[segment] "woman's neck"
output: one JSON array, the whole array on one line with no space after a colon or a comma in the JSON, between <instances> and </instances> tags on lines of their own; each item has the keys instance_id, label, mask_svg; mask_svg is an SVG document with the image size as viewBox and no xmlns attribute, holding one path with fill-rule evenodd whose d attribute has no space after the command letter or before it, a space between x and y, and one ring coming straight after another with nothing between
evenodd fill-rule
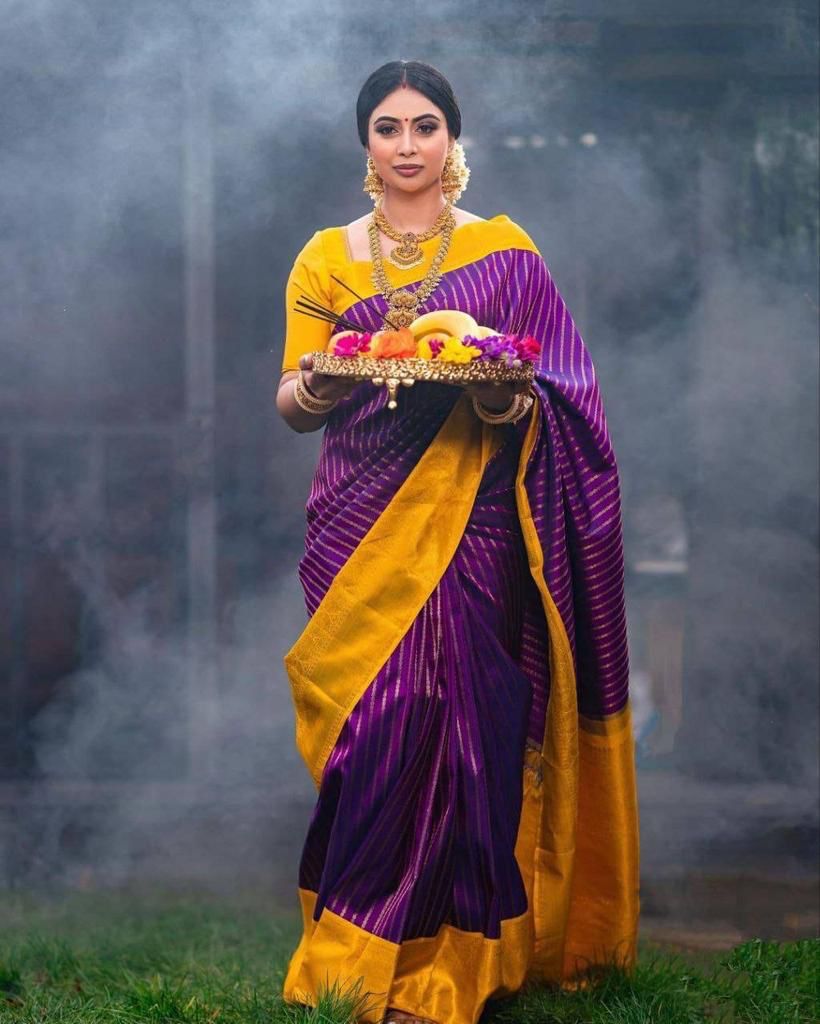
<instances>
[{"instance_id":1,"label":"woman's neck","mask_svg":"<svg viewBox=\"0 0 820 1024\"><path fill-rule=\"evenodd\" d=\"M423 192L410 194L386 187L381 202L381 208L391 226L401 232L422 233L430 228L443 209L446 201L440 188L430 188Z\"/></svg>"}]
</instances>

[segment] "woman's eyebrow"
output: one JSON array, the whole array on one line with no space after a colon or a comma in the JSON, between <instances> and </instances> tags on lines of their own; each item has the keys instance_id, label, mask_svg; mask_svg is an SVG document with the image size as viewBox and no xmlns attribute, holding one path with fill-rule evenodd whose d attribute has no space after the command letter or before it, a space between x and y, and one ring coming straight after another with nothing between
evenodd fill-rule
<instances>
[{"instance_id":1,"label":"woman's eyebrow","mask_svg":"<svg viewBox=\"0 0 820 1024\"><path fill-rule=\"evenodd\" d=\"M441 119L432 113L426 113L413 118L411 123L414 123L424 118L433 118L437 121ZM398 118L387 115L383 115L376 119L375 124L385 120L400 123L400 119Z\"/></svg>"}]
</instances>

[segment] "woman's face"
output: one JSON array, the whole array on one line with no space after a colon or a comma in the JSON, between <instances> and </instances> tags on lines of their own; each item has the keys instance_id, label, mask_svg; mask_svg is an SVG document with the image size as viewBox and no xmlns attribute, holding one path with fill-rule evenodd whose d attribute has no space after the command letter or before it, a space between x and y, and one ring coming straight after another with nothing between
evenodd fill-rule
<instances>
[{"instance_id":1,"label":"woman's face","mask_svg":"<svg viewBox=\"0 0 820 1024\"><path fill-rule=\"evenodd\" d=\"M409 86L399 87L383 99L372 112L369 120L367 149L386 188L411 193L419 192L436 184L440 178L447 155L455 140L450 137L444 113L422 93ZM420 170L405 176L396 168L404 164L420 166Z\"/></svg>"}]
</instances>

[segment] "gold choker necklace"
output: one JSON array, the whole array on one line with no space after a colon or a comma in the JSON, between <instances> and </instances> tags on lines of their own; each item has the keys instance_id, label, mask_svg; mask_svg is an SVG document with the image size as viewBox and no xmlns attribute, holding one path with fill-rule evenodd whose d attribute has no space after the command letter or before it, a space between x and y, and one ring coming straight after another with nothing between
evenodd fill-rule
<instances>
[{"instance_id":1,"label":"gold choker necklace","mask_svg":"<svg viewBox=\"0 0 820 1024\"><path fill-rule=\"evenodd\" d=\"M442 231L449 218L453 204L448 200L431 228L421 233L407 232L400 232L389 223L381 207L380 203L375 206L373 217L377 226L386 236L400 244L389 252L387 258L394 266L400 269L405 269L417 266L423 262L424 256L419 243L431 239Z\"/></svg>"},{"instance_id":2,"label":"gold choker necklace","mask_svg":"<svg viewBox=\"0 0 820 1024\"><path fill-rule=\"evenodd\" d=\"M385 325L399 328L410 325L416 317L420 306L430 295L437 285L441 276L440 268L449 250L452 236L456 223L448 203L447 214L442 230L442 239L435 257L418 288L414 291L404 288L395 288L391 286L386 274L379 236L374 214L368 224L368 231L371 257L373 268L372 277L374 285L387 300L388 308L385 318Z\"/></svg>"}]
</instances>

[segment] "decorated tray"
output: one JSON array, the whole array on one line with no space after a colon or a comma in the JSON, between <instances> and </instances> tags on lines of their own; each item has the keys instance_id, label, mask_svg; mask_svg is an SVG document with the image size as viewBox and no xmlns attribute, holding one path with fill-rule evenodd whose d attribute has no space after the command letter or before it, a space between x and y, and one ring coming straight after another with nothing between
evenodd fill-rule
<instances>
[{"instance_id":1,"label":"decorated tray","mask_svg":"<svg viewBox=\"0 0 820 1024\"><path fill-rule=\"evenodd\" d=\"M469 314L455 310L439 310L424 314L404 328L371 332L346 329L333 335L326 351L313 352L313 370L318 373L372 380L374 384L386 386L389 394L388 407L394 409L399 385L409 386L418 381L437 381L461 385L486 382L532 382L534 375L534 359L540 351L540 343L530 336L519 337L479 325Z\"/></svg>"}]
</instances>

